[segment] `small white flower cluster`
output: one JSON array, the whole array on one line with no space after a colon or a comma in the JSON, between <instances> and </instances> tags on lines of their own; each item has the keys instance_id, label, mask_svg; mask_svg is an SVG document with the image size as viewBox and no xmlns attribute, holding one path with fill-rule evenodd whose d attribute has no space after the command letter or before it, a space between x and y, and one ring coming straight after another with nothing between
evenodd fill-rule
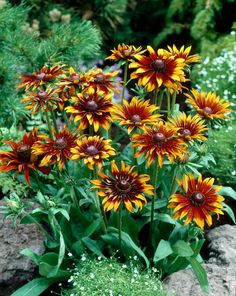
<instances>
[{"instance_id":1,"label":"small white flower cluster","mask_svg":"<svg viewBox=\"0 0 236 296\"><path fill-rule=\"evenodd\" d=\"M61 20L64 24L69 24L71 21L71 15L69 14L62 15L61 11L55 8L49 12L49 16L51 21L53 22L57 22Z\"/></svg>"}]
</instances>

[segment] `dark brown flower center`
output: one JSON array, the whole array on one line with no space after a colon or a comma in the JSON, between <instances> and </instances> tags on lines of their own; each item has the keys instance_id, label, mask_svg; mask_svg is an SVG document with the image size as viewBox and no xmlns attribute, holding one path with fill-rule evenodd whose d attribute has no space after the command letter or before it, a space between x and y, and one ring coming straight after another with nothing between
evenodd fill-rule
<instances>
[{"instance_id":1,"label":"dark brown flower center","mask_svg":"<svg viewBox=\"0 0 236 296\"><path fill-rule=\"evenodd\" d=\"M97 110L98 106L96 102L92 100L87 102L85 107L86 109L86 111L92 112Z\"/></svg>"},{"instance_id":2,"label":"dark brown flower center","mask_svg":"<svg viewBox=\"0 0 236 296\"><path fill-rule=\"evenodd\" d=\"M187 136L191 136L191 131L189 129L185 128L186 129L181 129L180 132L182 135Z\"/></svg>"},{"instance_id":3,"label":"dark brown flower center","mask_svg":"<svg viewBox=\"0 0 236 296\"><path fill-rule=\"evenodd\" d=\"M123 53L125 56L129 56L130 55L132 51L129 49L125 49L124 51L123 49Z\"/></svg>"},{"instance_id":4,"label":"dark brown flower center","mask_svg":"<svg viewBox=\"0 0 236 296\"><path fill-rule=\"evenodd\" d=\"M66 141L62 138L57 139L54 143L54 148L57 150L63 150L67 145Z\"/></svg>"},{"instance_id":5,"label":"dark brown flower center","mask_svg":"<svg viewBox=\"0 0 236 296\"><path fill-rule=\"evenodd\" d=\"M153 142L156 144L162 144L166 142L166 137L163 133L159 132L158 132L154 134L152 140L153 138Z\"/></svg>"},{"instance_id":6,"label":"dark brown flower center","mask_svg":"<svg viewBox=\"0 0 236 296\"><path fill-rule=\"evenodd\" d=\"M202 205L205 201L205 196L200 192L194 192L190 197L190 199L193 205L198 206Z\"/></svg>"},{"instance_id":7,"label":"dark brown flower center","mask_svg":"<svg viewBox=\"0 0 236 296\"><path fill-rule=\"evenodd\" d=\"M126 180L119 180L116 184L116 186L117 190L124 193L125 192L126 192L130 191L131 187L130 183Z\"/></svg>"},{"instance_id":8,"label":"dark brown flower center","mask_svg":"<svg viewBox=\"0 0 236 296\"><path fill-rule=\"evenodd\" d=\"M72 80L79 80L80 78L80 76L78 75L74 75L70 78L72 78Z\"/></svg>"},{"instance_id":9,"label":"dark brown flower center","mask_svg":"<svg viewBox=\"0 0 236 296\"><path fill-rule=\"evenodd\" d=\"M39 91L37 95L39 99L44 100L46 100L48 97L47 93L43 91Z\"/></svg>"},{"instance_id":10,"label":"dark brown flower center","mask_svg":"<svg viewBox=\"0 0 236 296\"><path fill-rule=\"evenodd\" d=\"M87 147L86 150L86 154L90 155L88 156L93 156L97 154L98 153L98 149L93 145L91 145Z\"/></svg>"},{"instance_id":11,"label":"dark brown flower center","mask_svg":"<svg viewBox=\"0 0 236 296\"><path fill-rule=\"evenodd\" d=\"M17 155L18 159L22 162L29 162L31 157L31 150L30 146L26 145L23 144L23 145L19 147L17 151Z\"/></svg>"},{"instance_id":12,"label":"dark brown flower center","mask_svg":"<svg viewBox=\"0 0 236 296\"><path fill-rule=\"evenodd\" d=\"M141 115L135 114L131 117L131 121L135 123L138 122L139 122L143 119L139 116Z\"/></svg>"},{"instance_id":13,"label":"dark brown flower center","mask_svg":"<svg viewBox=\"0 0 236 296\"><path fill-rule=\"evenodd\" d=\"M161 72L165 70L166 66L164 62L162 61L164 60L158 59L157 59L153 61L150 66L153 70L157 72Z\"/></svg>"},{"instance_id":14,"label":"dark brown flower center","mask_svg":"<svg viewBox=\"0 0 236 296\"><path fill-rule=\"evenodd\" d=\"M105 78L103 74L97 74L95 78L95 82L98 83L104 83Z\"/></svg>"},{"instance_id":15,"label":"dark brown flower center","mask_svg":"<svg viewBox=\"0 0 236 296\"><path fill-rule=\"evenodd\" d=\"M38 74L37 73L36 78L38 80L42 80L45 76L46 74L43 72Z\"/></svg>"},{"instance_id":16,"label":"dark brown flower center","mask_svg":"<svg viewBox=\"0 0 236 296\"><path fill-rule=\"evenodd\" d=\"M208 114L212 114L213 111L212 108L208 107L205 107L204 106L203 111Z\"/></svg>"}]
</instances>

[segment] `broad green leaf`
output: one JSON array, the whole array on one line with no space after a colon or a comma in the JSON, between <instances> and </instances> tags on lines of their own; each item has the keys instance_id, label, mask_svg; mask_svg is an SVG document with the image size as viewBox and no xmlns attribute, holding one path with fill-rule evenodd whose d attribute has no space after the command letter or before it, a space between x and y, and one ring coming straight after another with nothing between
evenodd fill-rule
<instances>
[{"instance_id":1,"label":"broad green leaf","mask_svg":"<svg viewBox=\"0 0 236 296\"><path fill-rule=\"evenodd\" d=\"M36 278L29 282L25 285L20 288L12 294L10 295L13 296L37 296L39 295L54 283L58 281L58 279L40 278Z\"/></svg>"},{"instance_id":2,"label":"broad green leaf","mask_svg":"<svg viewBox=\"0 0 236 296\"><path fill-rule=\"evenodd\" d=\"M23 249L20 253L25 256L28 257L37 265L39 264L41 257L30 249L28 248L24 248L26 249Z\"/></svg>"},{"instance_id":3,"label":"broad green leaf","mask_svg":"<svg viewBox=\"0 0 236 296\"><path fill-rule=\"evenodd\" d=\"M174 253L182 257L189 257L193 255L194 253L192 249L186 242L182 240L178 240L172 247Z\"/></svg>"},{"instance_id":4,"label":"broad green leaf","mask_svg":"<svg viewBox=\"0 0 236 296\"><path fill-rule=\"evenodd\" d=\"M223 211L225 211L233 221L236 225L236 222L235 215L233 211L227 204L223 203L222 203L224 206Z\"/></svg>"},{"instance_id":5,"label":"broad green leaf","mask_svg":"<svg viewBox=\"0 0 236 296\"><path fill-rule=\"evenodd\" d=\"M106 258L103 254L98 246L97 242L96 241L89 238L90 237L85 237L81 239L83 240L82 241L87 248L91 251L98 256L103 257L101 258Z\"/></svg>"},{"instance_id":6,"label":"broad green leaf","mask_svg":"<svg viewBox=\"0 0 236 296\"><path fill-rule=\"evenodd\" d=\"M70 218L68 212L64 209L62 208L58 209L52 209L52 212L55 216L57 213L61 213L69 222Z\"/></svg>"},{"instance_id":7,"label":"broad green leaf","mask_svg":"<svg viewBox=\"0 0 236 296\"><path fill-rule=\"evenodd\" d=\"M173 251L169 242L165 240L161 240L159 243L155 252L153 260L154 262L155 263L167 257L173 253Z\"/></svg>"},{"instance_id":8,"label":"broad green leaf","mask_svg":"<svg viewBox=\"0 0 236 296\"><path fill-rule=\"evenodd\" d=\"M208 293L208 281L207 274L205 270L202 266L197 260L196 258L192 257L188 259L192 267L193 271L197 278L203 291L206 291L204 292Z\"/></svg>"},{"instance_id":9,"label":"broad green leaf","mask_svg":"<svg viewBox=\"0 0 236 296\"><path fill-rule=\"evenodd\" d=\"M88 228L84 231L83 236L84 237L88 237L92 235L100 225L102 221L102 217L100 217L97 219L88 226Z\"/></svg>"},{"instance_id":10,"label":"broad green leaf","mask_svg":"<svg viewBox=\"0 0 236 296\"><path fill-rule=\"evenodd\" d=\"M65 255L65 245L64 238L61 232L60 233L60 245L58 257L58 260L55 270L49 273L48 276L49 277L54 277L56 276L59 269L61 265Z\"/></svg>"},{"instance_id":11,"label":"broad green leaf","mask_svg":"<svg viewBox=\"0 0 236 296\"><path fill-rule=\"evenodd\" d=\"M163 213L157 213L154 215L154 219L157 220L171 224L174 224L175 226L176 222L170 215Z\"/></svg>"},{"instance_id":12,"label":"broad green leaf","mask_svg":"<svg viewBox=\"0 0 236 296\"><path fill-rule=\"evenodd\" d=\"M183 257L177 256L175 260L170 263L172 263L166 270L167 273L170 274L171 274L180 270L182 270L188 267L186 266L189 266L189 262L186 257Z\"/></svg>"},{"instance_id":13,"label":"broad green leaf","mask_svg":"<svg viewBox=\"0 0 236 296\"><path fill-rule=\"evenodd\" d=\"M235 191L230 187L222 187L217 193L221 195L228 196L235 200L236 200L236 191Z\"/></svg>"}]
</instances>

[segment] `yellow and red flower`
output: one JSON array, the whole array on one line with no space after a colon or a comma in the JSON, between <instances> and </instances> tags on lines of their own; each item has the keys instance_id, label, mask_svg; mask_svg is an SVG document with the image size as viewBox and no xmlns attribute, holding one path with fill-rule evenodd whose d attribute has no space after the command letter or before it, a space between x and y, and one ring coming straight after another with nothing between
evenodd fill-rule
<instances>
[{"instance_id":1,"label":"yellow and red flower","mask_svg":"<svg viewBox=\"0 0 236 296\"><path fill-rule=\"evenodd\" d=\"M97 69L92 69L88 71L85 75L87 83L89 89L93 89L95 91L102 91L106 93L111 92L115 92L119 93L119 89L118 91L117 86L119 84L118 80L112 79L117 76L118 76L120 70L116 70L112 72L105 72L101 69L99 68Z\"/></svg>"},{"instance_id":2,"label":"yellow and red flower","mask_svg":"<svg viewBox=\"0 0 236 296\"><path fill-rule=\"evenodd\" d=\"M169 51L166 51L166 53L169 53L176 58L182 58L184 59L186 64L196 63L200 61L200 56L198 54L190 55L189 56L192 47L190 46L186 48L183 45L179 50L174 44L173 47L167 46Z\"/></svg>"},{"instance_id":3,"label":"yellow and red flower","mask_svg":"<svg viewBox=\"0 0 236 296\"><path fill-rule=\"evenodd\" d=\"M41 85L42 85L48 82L52 82L55 79L60 75L64 73L64 72L61 65L57 64L51 67L47 66L42 67L40 71L36 72L34 72L31 74L24 74L19 77L23 79L18 85L18 88L23 87L27 90L30 88L35 89Z\"/></svg>"},{"instance_id":4,"label":"yellow and red flower","mask_svg":"<svg viewBox=\"0 0 236 296\"><path fill-rule=\"evenodd\" d=\"M21 102L27 105L24 107L28 110L30 110L32 114L35 114L39 112L39 111L52 110L56 108L58 103L62 103L62 99L59 96L57 90L52 89L48 89L44 91L41 90L37 92L30 92L28 91L24 97L20 102Z\"/></svg>"},{"instance_id":5,"label":"yellow and red flower","mask_svg":"<svg viewBox=\"0 0 236 296\"><path fill-rule=\"evenodd\" d=\"M145 101L136 97L133 97L130 103L128 101L124 100L123 101L123 105L116 104L112 110L112 118L119 121L121 125L125 125L128 126L128 133L132 132L134 128L138 128L143 129L145 126L150 125L155 123L159 120L160 116L160 114L153 114L158 108L157 106L153 105L150 104L149 100Z\"/></svg>"},{"instance_id":6,"label":"yellow and red flower","mask_svg":"<svg viewBox=\"0 0 236 296\"><path fill-rule=\"evenodd\" d=\"M48 174L49 170L44 167L39 168L39 163L40 159L32 152L32 147L39 139L37 135L37 129L35 129L30 132L24 134L22 140L18 142L12 141L2 141L11 147L12 151L0 151L0 162L1 160L0 168L0 172L8 172L13 170L20 172L24 171L24 176L26 181L30 186L30 176L29 174L30 170L35 170L40 169L43 173Z\"/></svg>"},{"instance_id":7,"label":"yellow and red flower","mask_svg":"<svg viewBox=\"0 0 236 296\"><path fill-rule=\"evenodd\" d=\"M50 137L41 136L41 141L39 141L33 145L33 151L35 155L42 157L42 159L40 165L41 166L49 165L53 165L57 162L59 170L61 171L65 162L70 159L71 155L71 148L75 147L76 143L75 142L77 138L77 134L73 135L69 129L65 127L64 129L59 131L58 133L54 132L54 139L48 138Z\"/></svg>"},{"instance_id":8,"label":"yellow and red flower","mask_svg":"<svg viewBox=\"0 0 236 296\"><path fill-rule=\"evenodd\" d=\"M84 130L90 126L94 126L94 131L97 132L100 126L107 130L110 126L111 120L111 112L113 104L111 102L113 94L106 94L101 91L96 91L92 88L89 93L80 93L75 97L74 95L72 98L73 105L65 108L66 112L71 114L72 117L74 117L74 122L80 121L79 130Z\"/></svg>"},{"instance_id":9,"label":"yellow and red flower","mask_svg":"<svg viewBox=\"0 0 236 296\"><path fill-rule=\"evenodd\" d=\"M63 75L58 84L60 91L67 92L67 90L70 96L77 94L76 93L76 91L83 90L81 89L87 85L87 81L85 75L80 73L75 72L75 70L71 67L70 67L66 74Z\"/></svg>"},{"instance_id":10,"label":"yellow and red flower","mask_svg":"<svg viewBox=\"0 0 236 296\"><path fill-rule=\"evenodd\" d=\"M128 211L133 212L135 204L139 209L142 209L143 205L147 200L144 194L153 195L153 186L145 183L150 180L149 175L143 174L139 174L133 171L135 167L128 166L127 167L123 161L121 163L121 169L119 169L114 161L112 161L111 166L112 172L111 176L107 176L107 175L100 171L99 174L100 180L94 180L90 181L95 185L91 188L99 189L98 195L102 198L102 203L106 212L113 209L116 211L122 203L124 205Z\"/></svg>"},{"instance_id":11,"label":"yellow and red flower","mask_svg":"<svg viewBox=\"0 0 236 296\"><path fill-rule=\"evenodd\" d=\"M76 142L76 146L70 150L72 153L71 160L74 160L83 159L85 164L87 165L89 169L93 170L95 165L96 166L97 166L99 170L101 169L103 164L103 160L111 156L115 156L115 150L111 147L110 142L111 144L111 140L107 140L102 137L96 136L91 136L87 137L85 136L81 136Z\"/></svg>"},{"instance_id":12,"label":"yellow and red flower","mask_svg":"<svg viewBox=\"0 0 236 296\"><path fill-rule=\"evenodd\" d=\"M228 118L227 114L231 112L232 110L228 108L231 105L223 99L219 99L221 98L215 94L217 93L211 92L207 93L203 91L200 92L194 89L192 91L191 89L191 94L185 94L188 99L185 101L188 103L194 108L201 117L212 120L217 119L221 119Z\"/></svg>"},{"instance_id":13,"label":"yellow and red flower","mask_svg":"<svg viewBox=\"0 0 236 296\"><path fill-rule=\"evenodd\" d=\"M180 137L178 135L179 128L175 128L168 123L164 123L163 121L159 121L158 123L151 128L146 126L144 129L144 134L136 134L131 137L132 147L138 147L139 151L135 155L136 158L144 154L148 160L147 163L149 167L156 157L161 168L166 155L172 164L177 157L181 157L183 152L187 152L186 148L186 144L184 140Z\"/></svg>"},{"instance_id":14,"label":"yellow and red flower","mask_svg":"<svg viewBox=\"0 0 236 296\"><path fill-rule=\"evenodd\" d=\"M207 136L204 136L204 133L207 129L207 125L206 127L205 123L203 119L197 115L191 116L193 115L186 115L186 113L180 113L179 115L173 118L169 119L170 124L174 127L179 129L178 133L183 139L187 141L200 140L207 140Z\"/></svg>"},{"instance_id":15,"label":"yellow and red flower","mask_svg":"<svg viewBox=\"0 0 236 296\"><path fill-rule=\"evenodd\" d=\"M110 56L106 57L106 59L113 60L119 60L121 59L131 61L133 57L137 54L141 54L145 52L147 50L142 50L142 48L140 45L137 49L135 46L131 45L127 45L123 43L118 45L117 50L115 47L112 51L111 49L112 54Z\"/></svg>"},{"instance_id":16,"label":"yellow and red flower","mask_svg":"<svg viewBox=\"0 0 236 296\"><path fill-rule=\"evenodd\" d=\"M173 209L174 215L174 219L182 219L186 217L185 224L189 224L192 220L201 228L203 228L206 221L208 226L212 226L212 220L211 213L223 214L222 210L223 206L221 202L224 201L224 197L217 193L221 188L222 186L213 186L214 178L208 178L202 179L201 174L196 180L193 175L184 175L182 179L177 181L183 192L171 195L168 207Z\"/></svg>"},{"instance_id":17,"label":"yellow and red flower","mask_svg":"<svg viewBox=\"0 0 236 296\"><path fill-rule=\"evenodd\" d=\"M150 55L146 56L137 54L135 57L139 62L132 62L129 67L132 68L137 68L131 75L131 79L138 79L138 85L143 86L150 92L163 86L167 87L170 90L181 90L181 83L186 81L184 70L185 65L185 60L182 58L174 58L171 54L167 54L165 50L159 48L156 52L151 46L147 46L147 49Z\"/></svg>"}]
</instances>

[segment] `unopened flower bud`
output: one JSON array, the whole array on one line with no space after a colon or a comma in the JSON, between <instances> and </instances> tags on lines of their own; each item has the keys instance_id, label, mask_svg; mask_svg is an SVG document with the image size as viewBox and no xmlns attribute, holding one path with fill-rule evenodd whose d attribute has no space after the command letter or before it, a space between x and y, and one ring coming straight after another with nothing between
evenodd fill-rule
<instances>
[{"instance_id":1,"label":"unopened flower bud","mask_svg":"<svg viewBox=\"0 0 236 296\"><path fill-rule=\"evenodd\" d=\"M49 13L50 18L52 22L56 22L60 20L61 16L61 11L55 8L56 9L51 10Z\"/></svg>"}]
</instances>

